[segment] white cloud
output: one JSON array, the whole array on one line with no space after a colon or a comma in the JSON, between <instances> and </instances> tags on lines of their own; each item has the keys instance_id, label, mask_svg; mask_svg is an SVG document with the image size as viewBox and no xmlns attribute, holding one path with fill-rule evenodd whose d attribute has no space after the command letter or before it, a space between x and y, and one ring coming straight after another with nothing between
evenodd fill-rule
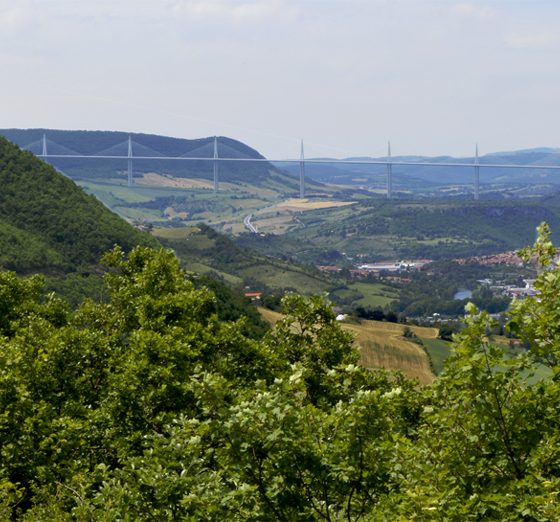
<instances>
[{"instance_id":1,"label":"white cloud","mask_svg":"<svg viewBox=\"0 0 560 522\"><path fill-rule=\"evenodd\" d=\"M239 1L229 0L183 0L175 3L173 7L175 12L181 15L191 16L209 19L210 18L230 19L236 22L253 22L271 18L281 14L293 14L295 10L278 0Z\"/></svg>"},{"instance_id":2,"label":"white cloud","mask_svg":"<svg viewBox=\"0 0 560 522\"><path fill-rule=\"evenodd\" d=\"M458 14L463 16L487 18L494 16L496 12L494 9L486 5L481 5L480 3L470 2L457 2L453 7L453 11Z\"/></svg>"},{"instance_id":3,"label":"white cloud","mask_svg":"<svg viewBox=\"0 0 560 522\"><path fill-rule=\"evenodd\" d=\"M0 0L0 26L4 29L13 28L14 30L27 20L30 16L31 9L28 1L24 0L16 2L4 0Z\"/></svg>"},{"instance_id":4,"label":"white cloud","mask_svg":"<svg viewBox=\"0 0 560 522\"><path fill-rule=\"evenodd\" d=\"M506 36L504 40L506 44L511 47L523 49L548 49L556 47L560 42L560 37L556 34L545 32L547 33L533 33L515 34Z\"/></svg>"}]
</instances>

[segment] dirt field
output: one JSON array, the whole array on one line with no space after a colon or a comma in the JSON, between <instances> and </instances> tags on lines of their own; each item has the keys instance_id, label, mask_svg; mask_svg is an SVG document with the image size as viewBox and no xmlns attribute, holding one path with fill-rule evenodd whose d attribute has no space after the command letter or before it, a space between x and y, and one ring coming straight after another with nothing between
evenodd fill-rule
<instances>
[{"instance_id":1,"label":"dirt field","mask_svg":"<svg viewBox=\"0 0 560 522\"><path fill-rule=\"evenodd\" d=\"M418 379L421 384L427 384L433 381L434 375L431 369L429 359L422 347L403 338L404 325L392 323L373 321L364 321L360 324L343 324L343 328L354 333L356 342L360 347L360 363L367 367L378 367L390 370L399 370L409 377ZM410 327L420 338L437 338L437 329L414 327Z\"/></svg>"},{"instance_id":2,"label":"dirt field","mask_svg":"<svg viewBox=\"0 0 560 522\"><path fill-rule=\"evenodd\" d=\"M135 178L135 183L142 185L164 187L169 187L187 189L197 188L198 189L213 189L213 184L209 181L200 179L178 178L170 176L167 176L156 173L148 173L139 178Z\"/></svg>"},{"instance_id":3,"label":"dirt field","mask_svg":"<svg viewBox=\"0 0 560 522\"><path fill-rule=\"evenodd\" d=\"M402 337L404 326L400 324L372 321L364 321L360 324L342 323L342 328L355 334L355 340L360 349L360 363L366 367L375 367L401 371L407 376L417 379L422 384L429 384L435 377L431 369L429 359L422 347L406 340ZM436 338L438 333L436 328L425 328L413 326L409 327L421 338ZM282 318L282 314L259 307L260 314L272 325Z\"/></svg>"},{"instance_id":4,"label":"dirt field","mask_svg":"<svg viewBox=\"0 0 560 522\"><path fill-rule=\"evenodd\" d=\"M315 210L318 209L330 208L346 206L354 204L354 202L338 201L317 201L305 199L292 198L266 209L267 212L271 212L284 210L297 211Z\"/></svg>"}]
</instances>

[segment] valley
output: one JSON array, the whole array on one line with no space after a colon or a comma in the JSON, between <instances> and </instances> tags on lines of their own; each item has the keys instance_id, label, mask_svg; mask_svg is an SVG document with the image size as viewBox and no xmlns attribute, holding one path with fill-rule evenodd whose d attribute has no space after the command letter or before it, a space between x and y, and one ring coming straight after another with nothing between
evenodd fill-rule
<instances>
[{"instance_id":1,"label":"valley","mask_svg":"<svg viewBox=\"0 0 560 522\"><path fill-rule=\"evenodd\" d=\"M229 179L216 195L206 179L155 171L139 174L131 188L118 175L72 179L0 137L0 265L0 329L2 345L2 401L7 412L2 421L6 498L0 500L19 520L20 508L28 520L54 520L68 509L75 511L82 505L52 492L52 476L84 489L79 498L98 503L103 517L125 482L128 492L138 486L138 469L150 487L147 500L139 502L135 518L141 520L156 491L162 511L175 504L176 479L206 495L219 483L220 501L210 496L200 509L192 501L182 514L204 520L210 506L222 505L221 491L240 492L235 483L248 468L247 481L274 450L291 457L306 443L305 457L288 464L288 474L302 462L322 462L304 472L315 480L329 466L327 485L335 496L348 485L348 471L335 481L337 471L355 458L356 443L372 446L373 436L389 433L382 454L410 445L408 452L426 442L408 434L438 426L423 419L426 414L442 415L439 422L448 423L447 400L455 412L492 399L502 382L505 395L513 389L522 396L553 386L558 367L519 327L536 307L556 307L558 272L536 273L535 254L549 263L556 253L541 226L537 251L521 258L512 251L534 235L534 225L544 218L556 227L559 217L556 195L531 199L470 201L435 198L387 200L372 193L324 184L298 199L291 187ZM397 474L410 453L394 454L386 469ZM184 456L197 460L198 474L184 473ZM257 508L258 516L236 518L275 520L275 515ZM113 509L111 519L130 509L127 499ZM357 458L358 473L379 458ZM229 510L228 506L217 519L236 519ZM477 416L471 439L481 430ZM350 491L344 501L349 506L356 494ZM214 478L228 468L232 477ZM541 404L543 393L535 392L535 404ZM284 519L301 518L298 509ZM325 484L313 496L325 495ZM158 479L172 465L177 469ZM376 478L378 467L366 473Z\"/></svg>"},{"instance_id":2,"label":"valley","mask_svg":"<svg viewBox=\"0 0 560 522\"><path fill-rule=\"evenodd\" d=\"M219 190L215 194L206 163L196 161L182 166L150 160L146 165L138 162L133 185L127 187L126 172L117 160L89 163L60 158L51 160L60 171L139 230L150 232L152 239L173 250L192 277L209 277L238 291L258 293L266 307L277 311L284 292L326 295L338 312L366 320L380 317L388 325L404 321L428 324L462 317L467 299L458 299L456 293L465 287L471 291L471 301L497 315L507 309L512 294L502 289L521 287L536 274L531 266L506 262L497 255L532 243L536 226L543 221L550 223L553 231L560 231L560 205L555 193L538 185L530 197L511 196L520 184L485 184L484 199L472 201L468 184L460 190L439 184L437 194L414 188L414 182L405 192L397 188L394 200L387 200L382 193L383 178L356 166L360 179L341 176L341 166L324 167L323 174L306 180L306 198L297 198L298 174L285 166L260 163L242 165L233 163L220 166ZM131 136L133 145L146 154L211 154L213 139L185 140L140 134ZM60 147L90 153L126 137L124 133L48 131ZM97 272L91 268L80 268L75 275L49 274L50 288L63 291L78 303L81 293L96 292L98 277L88 278L76 274ZM235 140L220 137L219 144L231 156L262 158L255 150ZM4 131L22 143L41 136L42 131ZM434 187L435 180L424 179L424 188ZM310 170L315 175L319 165ZM382 353L382 342L376 349Z\"/></svg>"}]
</instances>

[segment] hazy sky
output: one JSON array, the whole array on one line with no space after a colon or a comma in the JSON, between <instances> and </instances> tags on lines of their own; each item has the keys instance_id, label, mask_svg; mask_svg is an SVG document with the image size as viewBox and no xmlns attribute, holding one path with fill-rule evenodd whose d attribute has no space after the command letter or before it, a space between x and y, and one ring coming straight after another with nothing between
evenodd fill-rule
<instances>
[{"instance_id":1,"label":"hazy sky","mask_svg":"<svg viewBox=\"0 0 560 522\"><path fill-rule=\"evenodd\" d=\"M299 155L299 139L304 138L307 156L383 155L390 138L394 154L472 154L478 140L481 153L539 146L560 146L560 0L551 0L137 0L0 0L0 127L47 127L69 129L99 129L154 133L189 138L223 134L244 141L269 157L294 157Z\"/></svg>"}]
</instances>

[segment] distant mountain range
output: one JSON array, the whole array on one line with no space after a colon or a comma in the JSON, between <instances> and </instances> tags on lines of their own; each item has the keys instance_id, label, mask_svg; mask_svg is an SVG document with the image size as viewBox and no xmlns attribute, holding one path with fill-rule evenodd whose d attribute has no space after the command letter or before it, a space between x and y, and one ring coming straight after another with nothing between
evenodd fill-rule
<instances>
[{"instance_id":1,"label":"distant mountain range","mask_svg":"<svg viewBox=\"0 0 560 522\"><path fill-rule=\"evenodd\" d=\"M306 164L306 175L321 182L357 185L366 185L384 182L386 174L386 165L363 165L343 164L334 158L330 164ZM473 169L469 167L442 167L426 165L394 165L393 170L395 184L413 188L426 183L433 185L469 184L473 183ZM521 169L495 168L484 167L480 171L480 183L485 184L529 184L542 183L560 185L560 171L534 168ZM560 148L536 148L523 150L491 153L479 157L480 165L509 165L520 164L533 166L552 165L560 165ZM475 157L463 157L441 156L434 157L422 156L394 156L390 159L395 162L406 161L433 163L463 163L474 164ZM286 163L277 163L276 166L294 173L298 172L299 166ZM363 160L386 161L387 157L354 157L347 160Z\"/></svg>"}]
</instances>

